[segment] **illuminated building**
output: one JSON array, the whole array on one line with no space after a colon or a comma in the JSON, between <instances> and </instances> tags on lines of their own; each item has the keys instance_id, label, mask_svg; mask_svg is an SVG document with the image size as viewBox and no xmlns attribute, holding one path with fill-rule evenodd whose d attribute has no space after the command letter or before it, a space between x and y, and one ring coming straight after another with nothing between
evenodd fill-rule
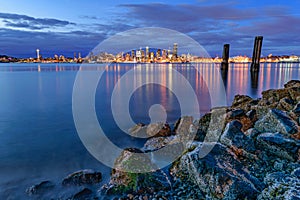
<instances>
[{"instance_id":1,"label":"illuminated building","mask_svg":"<svg viewBox=\"0 0 300 200\"><path fill-rule=\"evenodd\" d=\"M149 48L150 47L146 46L146 60L150 59L149 58Z\"/></svg>"},{"instance_id":2,"label":"illuminated building","mask_svg":"<svg viewBox=\"0 0 300 200\"><path fill-rule=\"evenodd\" d=\"M145 51L143 50L141 50L141 56L143 60L145 57Z\"/></svg>"},{"instance_id":3,"label":"illuminated building","mask_svg":"<svg viewBox=\"0 0 300 200\"><path fill-rule=\"evenodd\" d=\"M37 56L37 60L40 60L40 50L38 49L36 49Z\"/></svg>"},{"instance_id":4,"label":"illuminated building","mask_svg":"<svg viewBox=\"0 0 300 200\"><path fill-rule=\"evenodd\" d=\"M154 60L154 52L151 52L150 55L151 62L152 61Z\"/></svg>"},{"instance_id":5,"label":"illuminated building","mask_svg":"<svg viewBox=\"0 0 300 200\"><path fill-rule=\"evenodd\" d=\"M167 53L168 51L167 55L170 60L172 57L171 50L169 48L168 50Z\"/></svg>"},{"instance_id":6,"label":"illuminated building","mask_svg":"<svg viewBox=\"0 0 300 200\"><path fill-rule=\"evenodd\" d=\"M162 58L165 59L167 58L167 51L164 49L163 48L162 54Z\"/></svg>"},{"instance_id":7,"label":"illuminated building","mask_svg":"<svg viewBox=\"0 0 300 200\"><path fill-rule=\"evenodd\" d=\"M158 49L156 53L156 58L160 58L161 56L161 49Z\"/></svg>"},{"instance_id":8,"label":"illuminated building","mask_svg":"<svg viewBox=\"0 0 300 200\"><path fill-rule=\"evenodd\" d=\"M136 52L136 56L138 60L141 60L142 57L141 50L137 50Z\"/></svg>"},{"instance_id":9,"label":"illuminated building","mask_svg":"<svg viewBox=\"0 0 300 200\"><path fill-rule=\"evenodd\" d=\"M131 53L131 58L134 59L135 59L135 50L132 50Z\"/></svg>"},{"instance_id":10,"label":"illuminated building","mask_svg":"<svg viewBox=\"0 0 300 200\"><path fill-rule=\"evenodd\" d=\"M173 48L173 58L177 58L178 56L178 44L176 43L174 43Z\"/></svg>"}]
</instances>

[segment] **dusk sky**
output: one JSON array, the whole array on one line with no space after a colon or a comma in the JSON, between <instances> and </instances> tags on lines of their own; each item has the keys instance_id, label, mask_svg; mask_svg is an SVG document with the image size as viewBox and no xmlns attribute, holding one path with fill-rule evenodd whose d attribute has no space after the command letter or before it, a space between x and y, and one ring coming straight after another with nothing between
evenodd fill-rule
<instances>
[{"instance_id":1,"label":"dusk sky","mask_svg":"<svg viewBox=\"0 0 300 200\"><path fill-rule=\"evenodd\" d=\"M102 41L117 33L139 27L159 27L171 29L184 33L200 43L208 52L212 56L221 55L223 43L231 43L231 56L238 55L246 55L251 56L255 36L263 34L264 38L262 56L270 54L276 55L291 54L300 55L300 0L289 1L277 0L267 0L261 1L249 0L245 1L195 0L151 1L147 0L135 1L118 0L106 1L92 0L82 1L60 0L45 1L37 0L10 0L0 2L0 54L18 57L35 57L35 49L39 48L44 57L63 54L72 57L74 52L81 52L83 57Z\"/></svg>"}]
</instances>

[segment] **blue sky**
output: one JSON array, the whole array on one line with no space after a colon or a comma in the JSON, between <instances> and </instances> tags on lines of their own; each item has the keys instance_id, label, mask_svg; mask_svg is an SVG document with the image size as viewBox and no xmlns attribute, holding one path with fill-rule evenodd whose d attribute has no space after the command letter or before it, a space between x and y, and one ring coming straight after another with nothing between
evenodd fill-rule
<instances>
[{"instance_id":1,"label":"blue sky","mask_svg":"<svg viewBox=\"0 0 300 200\"><path fill-rule=\"evenodd\" d=\"M67 56L72 56L74 52L81 52L84 56L102 41L117 33L139 27L159 27L172 29L188 35L200 43L208 52L212 56L221 55L223 43L231 43L231 55L247 55L251 57L254 37L258 35L264 35L263 55L274 54L274 55L291 54L300 55L300 0L291 1L273 0L256 1L252 0L242 1L199 0L171 1L151 1L147 0L139 1L114 0L110 1L92 0L82 1L60 0L45 1L29 0L12 0L0 2L0 54L21 57L35 57L35 49L39 48L42 55L51 57L55 54L63 54Z\"/></svg>"}]
</instances>

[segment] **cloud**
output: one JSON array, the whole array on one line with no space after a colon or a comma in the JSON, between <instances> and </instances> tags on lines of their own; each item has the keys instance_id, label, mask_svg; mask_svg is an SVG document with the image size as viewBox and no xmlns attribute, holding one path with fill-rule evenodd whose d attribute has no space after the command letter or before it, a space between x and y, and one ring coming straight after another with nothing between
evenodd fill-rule
<instances>
[{"instance_id":1,"label":"cloud","mask_svg":"<svg viewBox=\"0 0 300 200\"><path fill-rule=\"evenodd\" d=\"M295 25L300 23L300 19L298 15L292 15L290 7L277 5L267 5L255 7L244 6L233 3L224 3L204 4L200 2L196 4L179 4L179 5L159 3L139 4L121 4L120 7L126 10L122 17L128 21L135 22L135 25L140 27L151 26L161 27L173 29L187 34L196 40L208 50L213 55L222 53L222 45L225 43L231 43L231 54L246 54L251 56L253 45L253 40L256 35L263 35L265 38L264 42L265 54L274 52L266 52L271 49L275 52L280 54L280 52L289 51L285 53L296 52L300 50L299 37L300 27ZM282 46L288 47L283 50Z\"/></svg>"},{"instance_id":2,"label":"cloud","mask_svg":"<svg viewBox=\"0 0 300 200\"><path fill-rule=\"evenodd\" d=\"M30 16L24 15L15 14L7 13L0 13L0 19L4 22L6 27L20 28L24 28L34 30L39 30L47 28L62 27L64 27L68 25L75 25L77 24L68 21L55 19L49 18L35 18Z\"/></svg>"},{"instance_id":3,"label":"cloud","mask_svg":"<svg viewBox=\"0 0 300 200\"><path fill-rule=\"evenodd\" d=\"M93 16L83 15L79 17L85 19L81 24L77 24L63 20L44 18L35 18L30 16L24 15L5 13L0 13L0 20L5 24L5 28L0 29L0 46L1 54L6 53L10 55L22 56L34 54L36 48L40 48L44 54L51 56L55 53L64 53L72 55L74 51L89 52L102 41L116 34L133 28L146 27L162 27L178 31L188 35L205 47L212 56L219 55L222 53L222 48L224 43L230 43L232 47L230 51L231 55L246 55L251 56L255 35L264 35L263 52L264 55L273 54L287 54L300 52L300 38L299 34L300 30L300 19L299 15L291 13L292 7L275 5L256 7L250 7L241 3L238 4L233 2L225 3L218 3L214 0L213 2L204 3L199 1L194 4L175 4L159 3L137 4L119 4L111 16ZM162 34L158 32L155 38L160 39ZM138 41L135 41L137 46L139 47ZM57 31L62 29L64 32Z\"/></svg>"},{"instance_id":4,"label":"cloud","mask_svg":"<svg viewBox=\"0 0 300 200\"><path fill-rule=\"evenodd\" d=\"M62 33L56 32L41 32L31 31L15 30L4 28L0 28L0 35L3 37L0 37L0 54L4 54L8 55L24 57L31 57L35 56L35 51L38 47L41 51L41 54L45 57L53 56L55 54L62 54L66 56L72 56L74 52L81 52L83 56L88 54L96 45L106 37L106 35L102 35L98 33L89 32L85 31L74 31Z\"/></svg>"},{"instance_id":5,"label":"cloud","mask_svg":"<svg viewBox=\"0 0 300 200\"><path fill-rule=\"evenodd\" d=\"M185 4L177 5L164 4L160 3L153 3L149 4L122 4L118 6L129 9L128 16L134 18L134 17L138 20L144 20L164 22L181 22L201 20L240 20L256 18L259 13L256 9L248 9L246 10L235 8L227 4L205 5L204 6L198 5Z\"/></svg>"}]
</instances>

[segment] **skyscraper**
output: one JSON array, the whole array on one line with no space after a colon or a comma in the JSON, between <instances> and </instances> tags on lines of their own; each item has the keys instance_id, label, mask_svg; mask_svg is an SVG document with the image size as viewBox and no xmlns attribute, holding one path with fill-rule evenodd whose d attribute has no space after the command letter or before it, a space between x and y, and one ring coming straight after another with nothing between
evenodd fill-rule
<instances>
[{"instance_id":1,"label":"skyscraper","mask_svg":"<svg viewBox=\"0 0 300 200\"><path fill-rule=\"evenodd\" d=\"M142 59L145 59L145 51L143 50L141 50L141 55Z\"/></svg>"},{"instance_id":2,"label":"skyscraper","mask_svg":"<svg viewBox=\"0 0 300 200\"><path fill-rule=\"evenodd\" d=\"M166 59L167 57L167 51L164 49L163 48L162 55L163 59Z\"/></svg>"},{"instance_id":3,"label":"skyscraper","mask_svg":"<svg viewBox=\"0 0 300 200\"><path fill-rule=\"evenodd\" d=\"M150 47L146 46L146 60L150 59L149 58L149 48Z\"/></svg>"},{"instance_id":4,"label":"skyscraper","mask_svg":"<svg viewBox=\"0 0 300 200\"><path fill-rule=\"evenodd\" d=\"M36 49L37 56L37 60L40 60L40 50L38 49Z\"/></svg>"},{"instance_id":5,"label":"skyscraper","mask_svg":"<svg viewBox=\"0 0 300 200\"><path fill-rule=\"evenodd\" d=\"M134 59L135 57L135 50L132 50L131 53L131 58Z\"/></svg>"},{"instance_id":6,"label":"skyscraper","mask_svg":"<svg viewBox=\"0 0 300 200\"><path fill-rule=\"evenodd\" d=\"M173 48L173 58L177 58L178 56L178 44L176 43L174 43Z\"/></svg>"},{"instance_id":7,"label":"skyscraper","mask_svg":"<svg viewBox=\"0 0 300 200\"><path fill-rule=\"evenodd\" d=\"M161 49L157 49L156 56L156 58L160 58L161 56Z\"/></svg>"}]
</instances>

